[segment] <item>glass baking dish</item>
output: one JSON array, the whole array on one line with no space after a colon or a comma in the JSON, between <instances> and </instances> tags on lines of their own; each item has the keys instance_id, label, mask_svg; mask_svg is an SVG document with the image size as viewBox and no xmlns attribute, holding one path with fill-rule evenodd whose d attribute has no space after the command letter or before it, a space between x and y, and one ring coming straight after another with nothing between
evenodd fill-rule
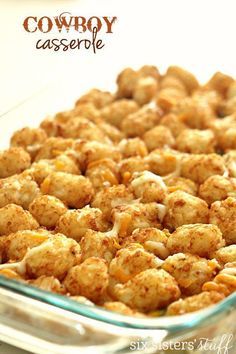
<instances>
[{"instance_id":1,"label":"glass baking dish","mask_svg":"<svg viewBox=\"0 0 236 354\"><path fill-rule=\"evenodd\" d=\"M0 340L28 351L41 354L98 353L171 353L235 353L236 317L236 293L216 305L200 311L182 316L147 318L129 317L105 310L96 306L88 306L74 301L62 296L44 291L0 276ZM82 92L78 92L75 88L58 82L55 82L48 87L4 114L0 116L0 149L6 148L9 142L9 138L14 131L25 126L37 126L45 116L69 108Z\"/></svg>"}]
</instances>

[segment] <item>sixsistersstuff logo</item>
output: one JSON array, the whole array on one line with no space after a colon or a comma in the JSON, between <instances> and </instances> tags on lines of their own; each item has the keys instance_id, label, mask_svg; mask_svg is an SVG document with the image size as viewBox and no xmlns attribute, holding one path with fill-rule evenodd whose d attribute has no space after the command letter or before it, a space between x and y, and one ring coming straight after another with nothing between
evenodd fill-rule
<instances>
[{"instance_id":1,"label":"sixsistersstuff logo","mask_svg":"<svg viewBox=\"0 0 236 354\"><path fill-rule=\"evenodd\" d=\"M103 48L104 48L106 35L111 35L114 30L114 26L117 20L117 16L93 16L89 17L79 16L74 16L68 12L64 12L57 16L52 17L48 16L37 17L39 16L29 16L24 19L23 24L24 30L31 34L40 34L40 38L35 41L35 49L58 51L81 50L89 50L95 53ZM54 37L55 33L58 34L56 38ZM75 34L77 38L74 38ZM46 37L50 35L50 38Z\"/></svg>"}]
</instances>

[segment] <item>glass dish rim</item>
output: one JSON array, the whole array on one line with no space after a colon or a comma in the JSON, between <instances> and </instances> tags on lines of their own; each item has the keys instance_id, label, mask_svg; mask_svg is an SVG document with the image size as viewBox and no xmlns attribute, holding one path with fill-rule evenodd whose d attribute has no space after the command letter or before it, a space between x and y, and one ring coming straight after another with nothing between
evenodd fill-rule
<instances>
[{"instance_id":1,"label":"glass dish rim","mask_svg":"<svg viewBox=\"0 0 236 354\"><path fill-rule=\"evenodd\" d=\"M203 325L206 321L210 321L218 315L222 315L234 308L236 309L236 292L225 298L225 299L214 305L199 311L182 315L174 316L160 316L156 318L141 318L128 316L116 313L97 306L90 306L73 300L63 295L49 292L15 280L0 276L0 287L15 293L22 295L26 298L30 298L47 304L93 320L101 321L105 323L124 328L140 329L145 330L167 330L171 333L174 333L186 330L191 330L199 326Z\"/></svg>"}]
</instances>

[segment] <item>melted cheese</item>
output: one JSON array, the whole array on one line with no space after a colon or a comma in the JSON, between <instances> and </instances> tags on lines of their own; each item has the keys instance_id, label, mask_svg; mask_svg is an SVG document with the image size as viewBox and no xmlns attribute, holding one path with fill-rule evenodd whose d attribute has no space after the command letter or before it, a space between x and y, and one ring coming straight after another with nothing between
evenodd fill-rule
<instances>
[{"instance_id":1,"label":"melted cheese","mask_svg":"<svg viewBox=\"0 0 236 354\"><path fill-rule=\"evenodd\" d=\"M14 263L7 263L0 265L0 270L5 269L12 269L19 273L20 274L25 274L26 270L26 266L25 259L22 260L22 261Z\"/></svg>"},{"instance_id":2,"label":"melted cheese","mask_svg":"<svg viewBox=\"0 0 236 354\"><path fill-rule=\"evenodd\" d=\"M219 273L221 274L225 274L232 275L236 276L236 268L230 267L229 268L225 268Z\"/></svg>"},{"instance_id":3,"label":"melted cheese","mask_svg":"<svg viewBox=\"0 0 236 354\"><path fill-rule=\"evenodd\" d=\"M26 267L27 259L33 255L33 256L37 254L39 252L44 249L48 249L52 243L52 241L51 240L47 240L40 245L32 248L33 249L28 249L28 250L24 257L20 262L12 263L7 263L0 265L0 269L12 269L16 270L19 274L23 274L22 275L26 273Z\"/></svg>"},{"instance_id":4,"label":"melted cheese","mask_svg":"<svg viewBox=\"0 0 236 354\"><path fill-rule=\"evenodd\" d=\"M236 162L235 161L231 161L233 162L230 162L229 166L228 166L230 170L232 176L235 177L236 177Z\"/></svg>"},{"instance_id":5,"label":"melted cheese","mask_svg":"<svg viewBox=\"0 0 236 354\"><path fill-rule=\"evenodd\" d=\"M223 177L229 177L229 173L228 169L225 169L224 174L223 172Z\"/></svg>"},{"instance_id":6,"label":"melted cheese","mask_svg":"<svg viewBox=\"0 0 236 354\"><path fill-rule=\"evenodd\" d=\"M166 214L166 206L162 204L158 204L157 202L156 206L157 204L158 213L158 217L160 221L161 222L162 222Z\"/></svg>"},{"instance_id":7,"label":"melted cheese","mask_svg":"<svg viewBox=\"0 0 236 354\"><path fill-rule=\"evenodd\" d=\"M169 256L169 252L167 248L165 247L163 243L149 240L144 243L145 248L150 251L164 259L165 259Z\"/></svg>"},{"instance_id":8,"label":"melted cheese","mask_svg":"<svg viewBox=\"0 0 236 354\"><path fill-rule=\"evenodd\" d=\"M155 174L149 171L144 171L143 173L132 181L131 184L134 188L142 185L147 182L153 182L159 185L162 189L166 190L167 188L161 176Z\"/></svg>"},{"instance_id":9,"label":"melted cheese","mask_svg":"<svg viewBox=\"0 0 236 354\"><path fill-rule=\"evenodd\" d=\"M171 178L180 177L181 173L181 158L179 157L177 157L176 162L176 166L175 170L171 173L165 176L163 176L163 180L165 181L171 179Z\"/></svg>"}]
</instances>

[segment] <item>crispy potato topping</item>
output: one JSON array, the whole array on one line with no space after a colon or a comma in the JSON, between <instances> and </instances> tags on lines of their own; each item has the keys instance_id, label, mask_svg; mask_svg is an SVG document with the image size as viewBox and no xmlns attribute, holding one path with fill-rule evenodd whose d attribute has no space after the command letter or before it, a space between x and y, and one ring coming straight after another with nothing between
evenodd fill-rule
<instances>
[{"instance_id":1,"label":"crispy potato topping","mask_svg":"<svg viewBox=\"0 0 236 354\"><path fill-rule=\"evenodd\" d=\"M89 306L97 305L107 310L130 316L141 317L168 315L179 315L199 310L217 303L236 290L236 80L218 71L206 84L201 85L193 74L177 66L171 66L161 75L155 66L146 65L138 69L126 68L117 76L117 90L113 93L94 88L80 97L72 108L44 118L39 127L24 127L14 133L10 140L10 147L0 152L0 275L48 291L66 296L70 299Z\"/></svg>"}]
</instances>

